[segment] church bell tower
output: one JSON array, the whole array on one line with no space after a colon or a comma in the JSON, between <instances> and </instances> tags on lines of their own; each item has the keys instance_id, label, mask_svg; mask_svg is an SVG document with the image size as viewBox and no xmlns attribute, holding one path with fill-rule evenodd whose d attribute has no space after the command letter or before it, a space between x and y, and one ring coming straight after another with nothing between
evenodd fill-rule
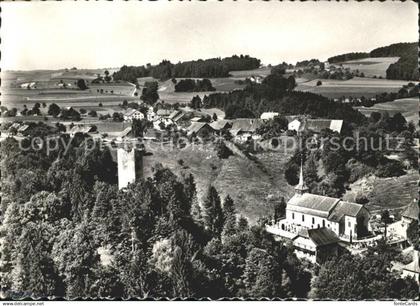
<instances>
[{"instance_id":1,"label":"church bell tower","mask_svg":"<svg viewBox=\"0 0 420 306\"><path fill-rule=\"evenodd\" d=\"M303 174L303 164L301 159L301 162L300 173L298 186L297 184L295 188L297 194L301 195L305 193L309 190L304 181Z\"/></svg>"}]
</instances>

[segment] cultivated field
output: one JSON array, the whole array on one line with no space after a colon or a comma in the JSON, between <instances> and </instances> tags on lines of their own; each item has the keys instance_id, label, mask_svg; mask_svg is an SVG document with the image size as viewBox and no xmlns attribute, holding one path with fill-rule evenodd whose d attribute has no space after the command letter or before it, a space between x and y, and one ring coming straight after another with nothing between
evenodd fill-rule
<instances>
[{"instance_id":1,"label":"cultivated field","mask_svg":"<svg viewBox=\"0 0 420 306\"><path fill-rule=\"evenodd\" d=\"M404 99L399 99L391 102L381 103L376 104L373 106L368 108L366 107L355 107L363 114L369 117L372 112L387 112L391 115L394 115L396 113L401 113L405 117L407 121L413 121L418 127L419 119L419 102L418 98L408 98Z\"/></svg>"},{"instance_id":2,"label":"cultivated field","mask_svg":"<svg viewBox=\"0 0 420 306\"><path fill-rule=\"evenodd\" d=\"M343 96L362 97L360 96L369 97L373 97L377 94L385 92L396 92L401 89L402 86L408 84L408 81L391 80L370 78L360 78L356 77L352 79L343 81L339 80L324 79L317 79L301 83L296 88L296 90L310 92L322 95L331 98L339 98ZM315 86L318 80L322 82L322 86Z\"/></svg>"},{"instance_id":3,"label":"cultivated field","mask_svg":"<svg viewBox=\"0 0 420 306\"><path fill-rule=\"evenodd\" d=\"M368 58L356 60L349 61L341 63L345 68L349 68L352 70L358 70L364 73L366 77L381 76L384 78L386 77L386 71L390 65L398 61L400 57L378 57L374 58Z\"/></svg>"}]
</instances>

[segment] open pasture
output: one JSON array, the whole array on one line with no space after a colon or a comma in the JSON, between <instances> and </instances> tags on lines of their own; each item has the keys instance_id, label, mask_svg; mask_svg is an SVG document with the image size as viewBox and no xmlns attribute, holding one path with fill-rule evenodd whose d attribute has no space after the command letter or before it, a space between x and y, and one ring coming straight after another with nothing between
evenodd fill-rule
<instances>
[{"instance_id":1,"label":"open pasture","mask_svg":"<svg viewBox=\"0 0 420 306\"><path fill-rule=\"evenodd\" d=\"M366 206L373 214L385 209L401 209L405 207L418 197L418 190L417 186L418 182L418 171L411 171L408 173L399 177L383 178L379 178L373 175L364 178L357 181L350 185L350 189L343 197L344 200L350 201L354 201L358 193L366 194L369 202Z\"/></svg>"},{"instance_id":2,"label":"open pasture","mask_svg":"<svg viewBox=\"0 0 420 306\"><path fill-rule=\"evenodd\" d=\"M368 98L384 92L398 92L402 86L408 84L408 81L393 80L369 78L359 78L357 77L352 79L343 81L339 80L321 79L317 79L298 84L295 90L315 93L331 98L339 98L343 96L350 97L348 96L359 97L363 96ZM322 85L316 86L318 80L322 81Z\"/></svg>"},{"instance_id":3,"label":"open pasture","mask_svg":"<svg viewBox=\"0 0 420 306\"><path fill-rule=\"evenodd\" d=\"M370 116L371 112L388 112L391 116L397 113L401 113L405 117L407 121L413 121L418 127L419 117L418 111L419 109L419 102L418 98L406 98L404 99L400 99L389 102L375 104L374 106L368 108L366 107L356 107L360 112L366 116Z\"/></svg>"},{"instance_id":4,"label":"open pasture","mask_svg":"<svg viewBox=\"0 0 420 306\"><path fill-rule=\"evenodd\" d=\"M344 68L349 68L354 71L357 70L364 73L366 77L381 76L384 78L386 77L386 71L390 65L398 61L400 57L375 57L377 58L371 57L373 58L368 58L349 61L344 62L339 64L342 64Z\"/></svg>"},{"instance_id":5,"label":"open pasture","mask_svg":"<svg viewBox=\"0 0 420 306\"><path fill-rule=\"evenodd\" d=\"M230 71L229 73L232 77L239 78L245 78L253 76L260 76L264 77L270 74L271 72L271 68L269 67L261 67L261 68L250 70L234 71Z\"/></svg>"}]
</instances>

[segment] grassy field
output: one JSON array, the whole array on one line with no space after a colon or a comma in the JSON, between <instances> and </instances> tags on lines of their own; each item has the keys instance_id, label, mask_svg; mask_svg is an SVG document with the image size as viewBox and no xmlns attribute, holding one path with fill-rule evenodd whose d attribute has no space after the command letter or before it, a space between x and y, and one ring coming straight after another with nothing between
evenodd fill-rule
<instances>
[{"instance_id":1,"label":"grassy field","mask_svg":"<svg viewBox=\"0 0 420 306\"><path fill-rule=\"evenodd\" d=\"M364 107L357 107L358 110L363 114L370 117L370 113L374 112L388 112L391 116L399 112L405 117L407 121L413 121L418 127L419 119L419 112L418 114L419 106L419 102L418 98L408 98L404 99L399 99L391 102L381 103L376 104L372 107L368 108Z\"/></svg>"},{"instance_id":2,"label":"grassy field","mask_svg":"<svg viewBox=\"0 0 420 306\"><path fill-rule=\"evenodd\" d=\"M209 184L214 185L223 198L228 194L234 199L239 214L246 216L253 224L259 217L271 215L273 212L273 206L275 202L281 196L290 197L294 191L292 187L288 185L284 178L284 165L290 156L282 153L270 153L266 152L257 155L258 162L251 161L247 158L236 155L224 160L220 160L217 156L214 148L210 145L201 150L188 148L182 150L176 149L171 150L168 146L157 148L152 151L153 155L145 157L144 167L146 176L151 175L151 167L156 163L160 163L174 171L178 175L183 171L191 173L194 175L197 185L198 197L201 200L204 196ZM184 166L180 166L178 162L181 158L184 162Z\"/></svg>"},{"instance_id":3,"label":"grassy field","mask_svg":"<svg viewBox=\"0 0 420 306\"><path fill-rule=\"evenodd\" d=\"M372 175L359 180L350 185L350 190L344 195L343 199L350 201L354 201L357 194L360 193L366 194L369 201L367 208L372 212L379 212L380 210L387 209L393 210L395 209L399 210L405 207L418 197L418 172L412 171L405 175L393 178L378 178Z\"/></svg>"},{"instance_id":4,"label":"grassy field","mask_svg":"<svg viewBox=\"0 0 420 306\"><path fill-rule=\"evenodd\" d=\"M386 71L389 66L394 63L398 61L399 57L379 57L375 58L368 58L356 60L349 61L341 63L345 68L349 68L352 70L358 70L364 73L366 77L372 77L376 75L377 77L382 76L384 79L386 76Z\"/></svg>"},{"instance_id":5,"label":"grassy field","mask_svg":"<svg viewBox=\"0 0 420 306\"><path fill-rule=\"evenodd\" d=\"M357 77L346 81L326 79L317 79L301 83L296 88L296 90L310 92L322 95L331 98L339 98L343 96L362 97L360 96L373 97L377 94L385 92L397 92L404 85L408 84L408 81L391 80L370 78L359 78ZM317 80L321 80L322 84L321 86L316 86Z\"/></svg>"},{"instance_id":6,"label":"grassy field","mask_svg":"<svg viewBox=\"0 0 420 306\"><path fill-rule=\"evenodd\" d=\"M233 77L240 78L244 78L252 76L262 76L264 77L270 74L271 72L271 68L269 67L262 67L260 68L251 70L235 71L230 71L230 75Z\"/></svg>"}]
</instances>

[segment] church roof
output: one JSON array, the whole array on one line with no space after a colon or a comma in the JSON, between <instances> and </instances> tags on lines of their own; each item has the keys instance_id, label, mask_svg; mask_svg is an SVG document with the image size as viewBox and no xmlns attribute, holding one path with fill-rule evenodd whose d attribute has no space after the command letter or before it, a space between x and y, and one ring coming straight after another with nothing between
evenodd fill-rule
<instances>
[{"instance_id":1,"label":"church roof","mask_svg":"<svg viewBox=\"0 0 420 306\"><path fill-rule=\"evenodd\" d=\"M404 211L401 216L412 219L419 220L419 205L417 201L416 202L412 202Z\"/></svg>"},{"instance_id":2,"label":"church roof","mask_svg":"<svg viewBox=\"0 0 420 306\"><path fill-rule=\"evenodd\" d=\"M335 233L331 230L327 228L323 227L325 228L309 229L304 228L300 231L298 235L299 236L311 239L314 243L317 246L321 246L328 245L339 242L339 239Z\"/></svg>"},{"instance_id":3,"label":"church roof","mask_svg":"<svg viewBox=\"0 0 420 306\"><path fill-rule=\"evenodd\" d=\"M356 217L357 215L363 207L363 205L355 203L340 201L334 208L328 218L329 220L337 222L341 220L345 215L353 217Z\"/></svg>"},{"instance_id":4,"label":"church roof","mask_svg":"<svg viewBox=\"0 0 420 306\"><path fill-rule=\"evenodd\" d=\"M291 198L287 204L289 209L293 211L304 213L317 216L326 217L328 216L330 212L340 200L340 199L333 198L324 196L307 193L300 195L295 195Z\"/></svg>"}]
</instances>

